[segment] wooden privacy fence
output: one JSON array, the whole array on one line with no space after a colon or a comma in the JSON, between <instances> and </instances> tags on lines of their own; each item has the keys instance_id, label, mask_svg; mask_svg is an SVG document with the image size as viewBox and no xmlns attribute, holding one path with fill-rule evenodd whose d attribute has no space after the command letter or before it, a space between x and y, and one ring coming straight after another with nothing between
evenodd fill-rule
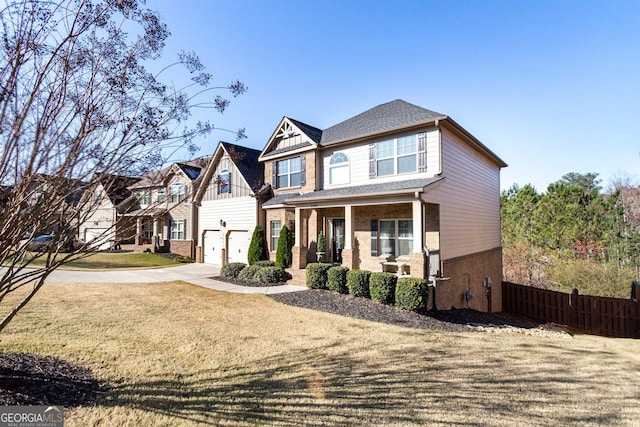
<instances>
[{"instance_id":1,"label":"wooden privacy fence","mask_svg":"<svg viewBox=\"0 0 640 427\"><path fill-rule=\"evenodd\" d=\"M564 325L582 332L612 337L629 338L640 338L640 302L632 300L571 294L520 285L503 281L503 312L521 316L544 323L551 322Z\"/></svg>"}]
</instances>

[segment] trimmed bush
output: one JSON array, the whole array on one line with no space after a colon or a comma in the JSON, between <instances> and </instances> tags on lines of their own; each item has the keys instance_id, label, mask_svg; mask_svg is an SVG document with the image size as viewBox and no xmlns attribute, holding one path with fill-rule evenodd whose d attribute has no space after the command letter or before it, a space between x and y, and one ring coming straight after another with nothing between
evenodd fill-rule
<instances>
[{"instance_id":1,"label":"trimmed bush","mask_svg":"<svg viewBox=\"0 0 640 427\"><path fill-rule=\"evenodd\" d=\"M306 284L309 288L318 289L326 289L327 285L327 271L332 268L332 264L324 263L309 263L306 267Z\"/></svg>"},{"instance_id":2,"label":"trimmed bush","mask_svg":"<svg viewBox=\"0 0 640 427\"><path fill-rule=\"evenodd\" d=\"M370 274L369 285L370 296L372 300L384 303L393 304L395 299L395 290L398 277L394 274L386 272L375 272Z\"/></svg>"},{"instance_id":3,"label":"trimmed bush","mask_svg":"<svg viewBox=\"0 0 640 427\"><path fill-rule=\"evenodd\" d=\"M409 278L399 278L396 285L395 300L396 306L407 310L416 311L426 308L428 297L428 290L427 281L424 279L408 277Z\"/></svg>"},{"instance_id":4,"label":"trimmed bush","mask_svg":"<svg viewBox=\"0 0 640 427\"><path fill-rule=\"evenodd\" d=\"M350 270L346 267L340 266L336 266L330 268L327 272L327 289L343 294L347 294L349 291L347 287L347 272Z\"/></svg>"},{"instance_id":5,"label":"trimmed bush","mask_svg":"<svg viewBox=\"0 0 640 427\"><path fill-rule=\"evenodd\" d=\"M274 261L266 260L261 260L256 262L255 261L254 265L262 267L273 267L275 266L275 262Z\"/></svg>"},{"instance_id":6,"label":"trimmed bush","mask_svg":"<svg viewBox=\"0 0 640 427\"><path fill-rule=\"evenodd\" d=\"M245 280L256 281L256 276L261 268L266 268L254 265L248 265L239 273L238 278L239 279Z\"/></svg>"},{"instance_id":7,"label":"trimmed bush","mask_svg":"<svg viewBox=\"0 0 640 427\"><path fill-rule=\"evenodd\" d=\"M347 272L347 287L351 295L364 297L369 298L370 295L369 290L369 280L371 273L370 271L362 270L351 270Z\"/></svg>"},{"instance_id":8,"label":"trimmed bush","mask_svg":"<svg viewBox=\"0 0 640 427\"><path fill-rule=\"evenodd\" d=\"M287 268L291 267L292 261L292 252L293 242L292 235L288 227L284 225L281 230L278 240L277 246L275 266L282 268Z\"/></svg>"},{"instance_id":9,"label":"trimmed bush","mask_svg":"<svg viewBox=\"0 0 640 427\"><path fill-rule=\"evenodd\" d=\"M262 283L273 283L273 284L286 282L287 280L291 279L291 275L284 270L280 268L273 266L269 266L265 267L260 267L255 276L255 281Z\"/></svg>"},{"instance_id":10,"label":"trimmed bush","mask_svg":"<svg viewBox=\"0 0 640 427\"><path fill-rule=\"evenodd\" d=\"M249 265L255 265L259 260L263 260L267 258L267 254L266 247L264 231L261 225L257 225L254 229L247 256Z\"/></svg>"},{"instance_id":11,"label":"trimmed bush","mask_svg":"<svg viewBox=\"0 0 640 427\"><path fill-rule=\"evenodd\" d=\"M246 264L238 262L234 262L226 265L222 267L220 273L221 277L233 278L237 278L240 273L246 266Z\"/></svg>"}]
</instances>

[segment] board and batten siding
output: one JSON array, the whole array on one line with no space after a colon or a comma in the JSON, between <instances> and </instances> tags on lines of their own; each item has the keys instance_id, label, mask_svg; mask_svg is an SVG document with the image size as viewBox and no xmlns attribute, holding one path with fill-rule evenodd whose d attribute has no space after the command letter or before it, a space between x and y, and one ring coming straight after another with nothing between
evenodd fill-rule
<instances>
[{"instance_id":1,"label":"board and batten siding","mask_svg":"<svg viewBox=\"0 0 640 427\"><path fill-rule=\"evenodd\" d=\"M423 201L440 204L441 256L443 260L454 258L500 247L501 243L500 212L500 168L483 155L444 129L441 136L442 162L444 180L422 195Z\"/></svg>"},{"instance_id":2,"label":"board and batten siding","mask_svg":"<svg viewBox=\"0 0 640 427\"><path fill-rule=\"evenodd\" d=\"M230 198L249 196L251 193L251 189L237 170L234 164L226 153L221 159L216 168L206 189L202 199L203 201L222 200ZM230 186L231 192L218 194L218 185L215 178L220 175L224 169L228 170L230 173Z\"/></svg>"},{"instance_id":3,"label":"board and batten siding","mask_svg":"<svg viewBox=\"0 0 640 427\"><path fill-rule=\"evenodd\" d=\"M322 155L322 184L324 189L391 182L396 182L399 180L409 180L419 178L426 178L436 176L440 171L440 151L439 147L440 141L438 129L431 129L427 131L427 168L426 172L420 172L371 178L369 176L369 144L385 140L390 138L385 138L375 139L368 142L342 148L326 150ZM329 182L330 177L329 172L330 160L334 153L343 152L349 159L349 173L350 179L348 184L332 185Z\"/></svg>"}]
</instances>

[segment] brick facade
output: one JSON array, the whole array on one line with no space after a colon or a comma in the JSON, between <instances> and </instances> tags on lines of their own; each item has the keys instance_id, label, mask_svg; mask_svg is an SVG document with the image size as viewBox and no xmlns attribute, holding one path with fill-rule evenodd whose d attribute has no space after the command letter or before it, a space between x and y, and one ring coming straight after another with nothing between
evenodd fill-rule
<instances>
[{"instance_id":1,"label":"brick facade","mask_svg":"<svg viewBox=\"0 0 640 427\"><path fill-rule=\"evenodd\" d=\"M502 251L500 247L490 250L454 259L443 261L443 276L449 280L438 282L436 293L436 303L438 309L467 308L465 294L468 288L474 296L469 302L469 308L481 311L489 311L487 289L483 284L487 276L491 278L491 312L498 312L502 311Z\"/></svg>"}]
</instances>

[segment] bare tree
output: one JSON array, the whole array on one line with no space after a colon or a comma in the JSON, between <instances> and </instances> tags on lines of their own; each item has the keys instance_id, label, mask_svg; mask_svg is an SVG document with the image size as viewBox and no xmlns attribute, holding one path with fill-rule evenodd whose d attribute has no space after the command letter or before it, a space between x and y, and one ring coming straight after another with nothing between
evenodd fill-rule
<instances>
[{"instance_id":1,"label":"bare tree","mask_svg":"<svg viewBox=\"0 0 640 427\"><path fill-rule=\"evenodd\" d=\"M94 198L84 196L85 189L94 187L107 174L115 176L134 176L160 167L174 153L184 148L195 151L194 138L218 129L209 122L198 122L195 126L187 127L187 120L193 107L212 108L222 113L230 101L216 94L223 90L235 96L245 93L246 87L239 81L220 87L211 87L211 76L193 53L181 53L175 63L154 74L148 70L151 63L159 59L169 31L154 12L146 9L137 0L23 0L19 1L3 0L0 4L0 285L0 332L33 297L53 270L93 249L87 242L79 248L72 243L79 224L97 207ZM185 66L191 80L183 88L162 81L168 74L176 72L179 65ZM33 238L42 234L53 235L52 241L34 249ZM36 258L42 263L36 268L30 268ZM235 133L242 138L242 129Z\"/></svg>"}]
</instances>

